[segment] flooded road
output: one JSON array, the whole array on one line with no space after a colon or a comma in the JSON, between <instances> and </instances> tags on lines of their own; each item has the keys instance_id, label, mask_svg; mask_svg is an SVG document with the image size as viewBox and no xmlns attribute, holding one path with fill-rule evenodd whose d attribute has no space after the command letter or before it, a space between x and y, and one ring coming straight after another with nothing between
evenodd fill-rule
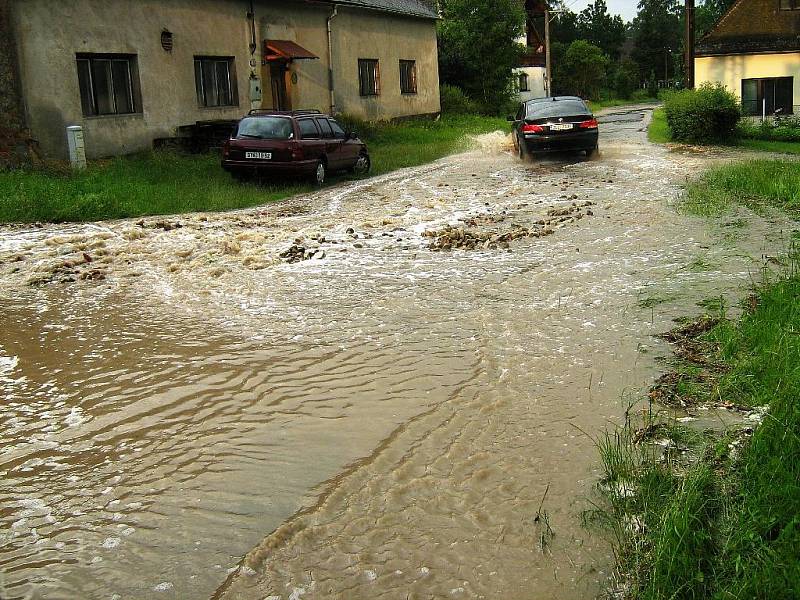
<instances>
[{"instance_id":1,"label":"flooded road","mask_svg":"<svg viewBox=\"0 0 800 600\"><path fill-rule=\"evenodd\" d=\"M657 355L668 351L649 336L669 327L670 318L698 312L697 301L722 294L733 297L782 243L785 224L743 214L717 225L680 215L672 208L685 178L726 155L671 153L645 142L646 110L607 115L598 160L558 157L524 165L512 157L502 134L482 137L473 152L394 174L339 186L271 206L239 212L38 228L0 228L0 598L17 598L437 598L593 598L606 578L612 558L600 535L581 526L581 512L590 507L600 465L591 437L622 418L625 396L637 393L658 371ZM479 248L433 251L454 239L481 239Z\"/></svg>"}]
</instances>

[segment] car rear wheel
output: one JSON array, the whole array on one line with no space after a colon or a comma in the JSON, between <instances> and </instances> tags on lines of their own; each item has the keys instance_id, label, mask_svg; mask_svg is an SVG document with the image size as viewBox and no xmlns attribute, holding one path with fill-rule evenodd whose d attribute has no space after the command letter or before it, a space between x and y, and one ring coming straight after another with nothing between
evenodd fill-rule
<instances>
[{"instance_id":1,"label":"car rear wheel","mask_svg":"<svg viewBox=\"0 0 800 600\"><path fill-rule=\"evenodd\" d=\"M314 172L313 181L317 186L321 186L324 184L327 174L327 170L326 165L324 161L320 160L317 164Z\"/></svg>"},{"instance_id":2,"label":"car rear wheel","mask_svg":"<svg viewBox=\"0 0 800 600\"><path fill-rule=\"evenodd\" d=\"M358 158L356 162L352 168L352 172L358 175L365 175L370 172L371 166L371 161L369 155L365 153L361 153Z\"/></svg>"},{"instance_id":3,"label":"car rear wheel","mask_svg":"<svg viewBox=\"0 0 800 600\"><path fill-rule=\"evenodd\" d=\"M590 158L596 156L598 153L598 145L594 145L596 146L589 148L585 150L586 154L587 157Z\"/></svg>"},{"instance_id":4,"label":"car rear wheel","mask_svg":"<svg viewBox=\"0 0 800 600\"><path fill-rule=\"evenodd\" d=\"M525 161L528 154L526 150L525 143L520 137L521 136L517 135L517 150L518 156L520 160Z\"/></svg>"}]
</instances>

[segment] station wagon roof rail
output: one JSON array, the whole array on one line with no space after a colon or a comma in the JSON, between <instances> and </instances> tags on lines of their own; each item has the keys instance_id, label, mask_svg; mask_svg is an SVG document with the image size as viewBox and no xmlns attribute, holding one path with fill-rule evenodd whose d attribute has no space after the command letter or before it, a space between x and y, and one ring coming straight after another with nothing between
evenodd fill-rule
<instances>
[{"instance_id":1,"label":"station wagon roof rail","mask_svg":"<svg viewBox=\"0 0 800 600\"><path fill-rule=\"evenodd\" d=\"M305 109L289 111L285 111L268 109L253 109L248 112L248 115L268 114L272 114L290 116L296 116L308 114L322 114L321 110L313 109Z\"/></svg>"}]
</instances>

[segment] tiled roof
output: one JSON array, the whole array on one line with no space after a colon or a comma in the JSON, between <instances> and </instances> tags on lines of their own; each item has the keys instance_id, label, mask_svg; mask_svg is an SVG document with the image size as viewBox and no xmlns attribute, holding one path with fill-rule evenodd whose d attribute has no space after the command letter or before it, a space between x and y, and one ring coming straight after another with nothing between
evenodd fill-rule
<instances>
[{"instance_id":1,"label":"tiled roof","mask_svg":"<svg viewBox=\"0 0 800 600\"><path fill-rule=\"evenodd\" d=\"M737 0L708 34L696 43L696 52L698 56L708 56L730 54L752 54L782 52L795 52L800 50L800 11L792 10L780 10L778 0Z\"/></svg>"},{"instance_id":2,"label":"tiled roof","mask_svg":"<svg viewBox=\"0 0 800 600\"><path fill-rule=\"evenodd\" d=\"M335 3L346 7L346 5L389 12L423 18L438 19L438 14L434 7L435 3L433 0L424 1L420 0L340 0Z\"/></svg>"}]
</instances>

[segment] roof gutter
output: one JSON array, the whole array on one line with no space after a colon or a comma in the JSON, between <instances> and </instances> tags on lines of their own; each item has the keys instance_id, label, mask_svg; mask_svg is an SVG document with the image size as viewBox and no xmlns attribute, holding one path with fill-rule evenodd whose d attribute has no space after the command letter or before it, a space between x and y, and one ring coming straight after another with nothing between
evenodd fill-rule
<instances>
[{"instance_id":1,"label":"roof gutter","mask_svg":"<svg viewBox=\"0 0 800 600\"><path fill-rule=\"evenodd\" d=\"M336 107L334 85L333 56L332 29L332 21L338 14L338 6L334 3L333 6L332 11L326 22L327 26L328 61L330 105L330 112L331 116L335 116L336 112Z\"/></svg>"}]
</instances>

